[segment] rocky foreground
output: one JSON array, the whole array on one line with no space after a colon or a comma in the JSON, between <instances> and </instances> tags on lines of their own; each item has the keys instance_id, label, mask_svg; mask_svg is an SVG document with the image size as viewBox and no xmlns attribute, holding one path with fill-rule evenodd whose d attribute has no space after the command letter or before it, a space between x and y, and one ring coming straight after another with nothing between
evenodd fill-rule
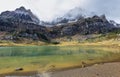
<instances>
[{"instance_id":1,"label":"rocky foreground","mask_svg":"<svg viewBox=\"0 0 120 77\"><path fill-rule=\"evenodd\" d=\"M39 74L31 76L25 76L26 75L30 74L29 75L31 74L29 73L24 73L23 75L17 76L19 77L23 76L28 77L120 77L120 62L115 62L117 63L111 63L99 64L95 64L95 65L83 68L79 68L67 70L55 72L53 73L47 73ZM0 77L6 77L3 75L1 76ZM10 77L12 77L11 75ZM31 73L32 75L32 72Z\"/></svg>"},{"instance_id":2,"label":"rocky foreground","mask_svg":"<svg viewBox=\"0 0 120 77\"><path fill-rule=\"evenodd\" d=\"M120 77L120 62L118 63L119 62L115 63L109 63L97 65L98 64L89 67L77 69L73 69L65 71L57 72L53 74L54 75L50 77Z\"/></svg>"}]
</instances>

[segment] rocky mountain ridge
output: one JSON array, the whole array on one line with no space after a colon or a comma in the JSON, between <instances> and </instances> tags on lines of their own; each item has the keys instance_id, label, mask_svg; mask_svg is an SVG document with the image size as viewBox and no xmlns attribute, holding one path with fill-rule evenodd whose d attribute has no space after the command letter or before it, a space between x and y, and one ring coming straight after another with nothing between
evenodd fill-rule
<instances>
[{"instance_id":1,"label":"rocky mountain ridge","mask_svg":"<svg viewBox=\"0 0 120 77\"><path fill-rule=\"evenodd\" d=\"M105 15L97 16L98 15L91 17L87 18L83 18L78 20L78 21L70 23L67 23L63 25L55 26L52 27L52 32L54 32L58 34L58 36L61 36L59 37L64 36L71 36L77 34L83 35L92 34L97 34L104 33L104 34L109 32L112 31L113 27L114 29L114 25L110 23L109 22L106 18ZM54 34L50 34L53 35L55 36L57 34L52 33Z\"/></svg>"},{"instance_id":2,"label":"rocky mountain ridge","mask_svg":"<svg viewBox=\"0 0 120 77\"><path fill-rule=\"evenodd\" d=\"M4 20L9 20L10 22L10 20L14 22L25 22L30 23L39 24L40 20L31 12L32 11L28 9L28 10L23 7L19 7L21 8L18 8L14 11L7 11L3 12L0 14L0 18Z\"/></svg>"},{"instance_id":3,"label":"rocky mountain ridge","mask_svg":"<svg viewBox=\"0 0 120 77\"><path fill-rule=\"evenodd\" d=\"M67 22L63 24L59 25L55 24L51 27L47 26L48 27L39 24L40 22L40 20L29 10L27 10L23 7L19 7L21 8L18 8L14 11L6 11L1 13L0 16L0 33L6 32L5 33L7 34L0 36L1 41L2 40L21 40L25 38L25 39L29 39L33 40L49 42L53 39L62 37L67 36L73 36L77 34L80 35L98 34L106 34L110 32L111 32L117 28L118 29L114 24L106 19L105 15L98 16L96 15L92 17L86 17L88 18L82 17L73 22Z\"/></svg>"}]
</instances>

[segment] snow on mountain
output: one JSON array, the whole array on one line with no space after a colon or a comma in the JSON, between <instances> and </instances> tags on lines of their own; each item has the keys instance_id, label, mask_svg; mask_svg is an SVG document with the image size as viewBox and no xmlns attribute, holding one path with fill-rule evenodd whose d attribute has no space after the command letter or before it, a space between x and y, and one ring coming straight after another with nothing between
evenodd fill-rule
<instances>
[{"instance_id":1,"label":"snow on mountain","mask_svg":"<svg viewBox=\"0 0 120 77\"><path fill-rule=\"evenodd\" d=\"M23 7L19 7L21 8L18 8L14 11L6 11L1 13L0 16L1 18L6 19L10 19L14 21L27 22L38 24L39 24L40 20L36 17L38 16L35 16L28 8L28 10Z\"/></svg>"}]
</instances>

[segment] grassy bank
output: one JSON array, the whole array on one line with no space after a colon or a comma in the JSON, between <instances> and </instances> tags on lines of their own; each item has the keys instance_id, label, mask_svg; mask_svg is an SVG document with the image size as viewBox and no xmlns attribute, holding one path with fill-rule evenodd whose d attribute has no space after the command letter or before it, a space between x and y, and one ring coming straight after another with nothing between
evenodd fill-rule
<instances>
[{"instance_id":1,"label":"grassy bank","mask_svg":"<svg viewBox=\"0 0 120 77\"><path fill-rule=\"evenodd\" d=\"M27 41L23 42L15 42L11 41L1 40L0 42L0 46L3 46L1 47L6 46L6 47L13 46L37 46L48 45L48 43L43 42L39 41L35 41L25 42Z\"/></svg>"},{"instance_id":2,"label":"grassy bank","mask_svg":"<svg viewBox=\"0 0 120 77\"><path fill-rule=\"evenodd\" d=\"M116 47L120 47L120 41L118 40L113 39L109 39L109 40L95 41L97 42L92 41L94 42L85 41L81 42L77 41L62 41L56 44L52 43L47 43L39 41L33 41L28 43L24 42L20 43L22 42L17 43L10 41L0 41L0 46L41 46L45 45L52 46L78 46L76 45L85 46L109 46Z\"/></svg>"}]
</instances>

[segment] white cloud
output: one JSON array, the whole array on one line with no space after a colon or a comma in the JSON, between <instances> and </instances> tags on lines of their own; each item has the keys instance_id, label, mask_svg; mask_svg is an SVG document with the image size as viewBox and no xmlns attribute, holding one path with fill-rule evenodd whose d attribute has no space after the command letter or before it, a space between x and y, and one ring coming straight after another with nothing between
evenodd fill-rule
<instances>
[{"instance_id":1,"label":"white cloud","mask_svg":"<svg viewBox=\"0 0 120 77\"><path fill-rule=\"evenodd\" d=\"M21 6L25 6L26 8L30 8L34 14L35 13L40 19L45 20L49 20L53 19L56 15L61 15L65 13L69 10L73 8L78 6L88 11L94 12L98 14L106 14L109 19L114 19L119 22L120 20L120 4L119 6L120 0L0 0L0 12L8 10L13 10Z\"/></svg>"},{"instance_id":2,"label":"white cloud","mask_svg":"<svg viewBox=\"0 0 120 77\"><path fill-rule=\"evenodd\" d=\"M0 3L0 12L7 10L13 10L17 7L19 7L26 4L25 3L24 1L26 0L9 0L11 1L5 0L1 0Z\"/></svg>"},{"instance_id":3,"label":"white cloud","mask_svg":"<svg viewBox=\"0 0 120 77\"><path fill-rule=\"evenodd\" d=\"M14 10L14 9L19 7L21 6L25 6L26 8L30 8L40 19L45 20L52 20L56 15L60 15L75 7L83 5L83 2L86 0L9 0L11 1L6 0L2 0L1 2L0 0L0 12L7 10Z\"/></svg>"},{"instance_id":4,"label":"white cloud","mask_svg":"<svg viewBox=\"0 0 120 77\"><path fill-rule=\"evenodd\" d=\"M38 15L40 16L38 17L44 20L49 20L53 19L56 15L60 15L75 7L80 6L80 4L82 4L84 3L82 2L86 0L75 0L77 1L73 0L49 0L51 1L45 0L39 0L33 1L35 0L30 0L27 5L32 8L33 11Z\"/></svg>"}]
</instances>

